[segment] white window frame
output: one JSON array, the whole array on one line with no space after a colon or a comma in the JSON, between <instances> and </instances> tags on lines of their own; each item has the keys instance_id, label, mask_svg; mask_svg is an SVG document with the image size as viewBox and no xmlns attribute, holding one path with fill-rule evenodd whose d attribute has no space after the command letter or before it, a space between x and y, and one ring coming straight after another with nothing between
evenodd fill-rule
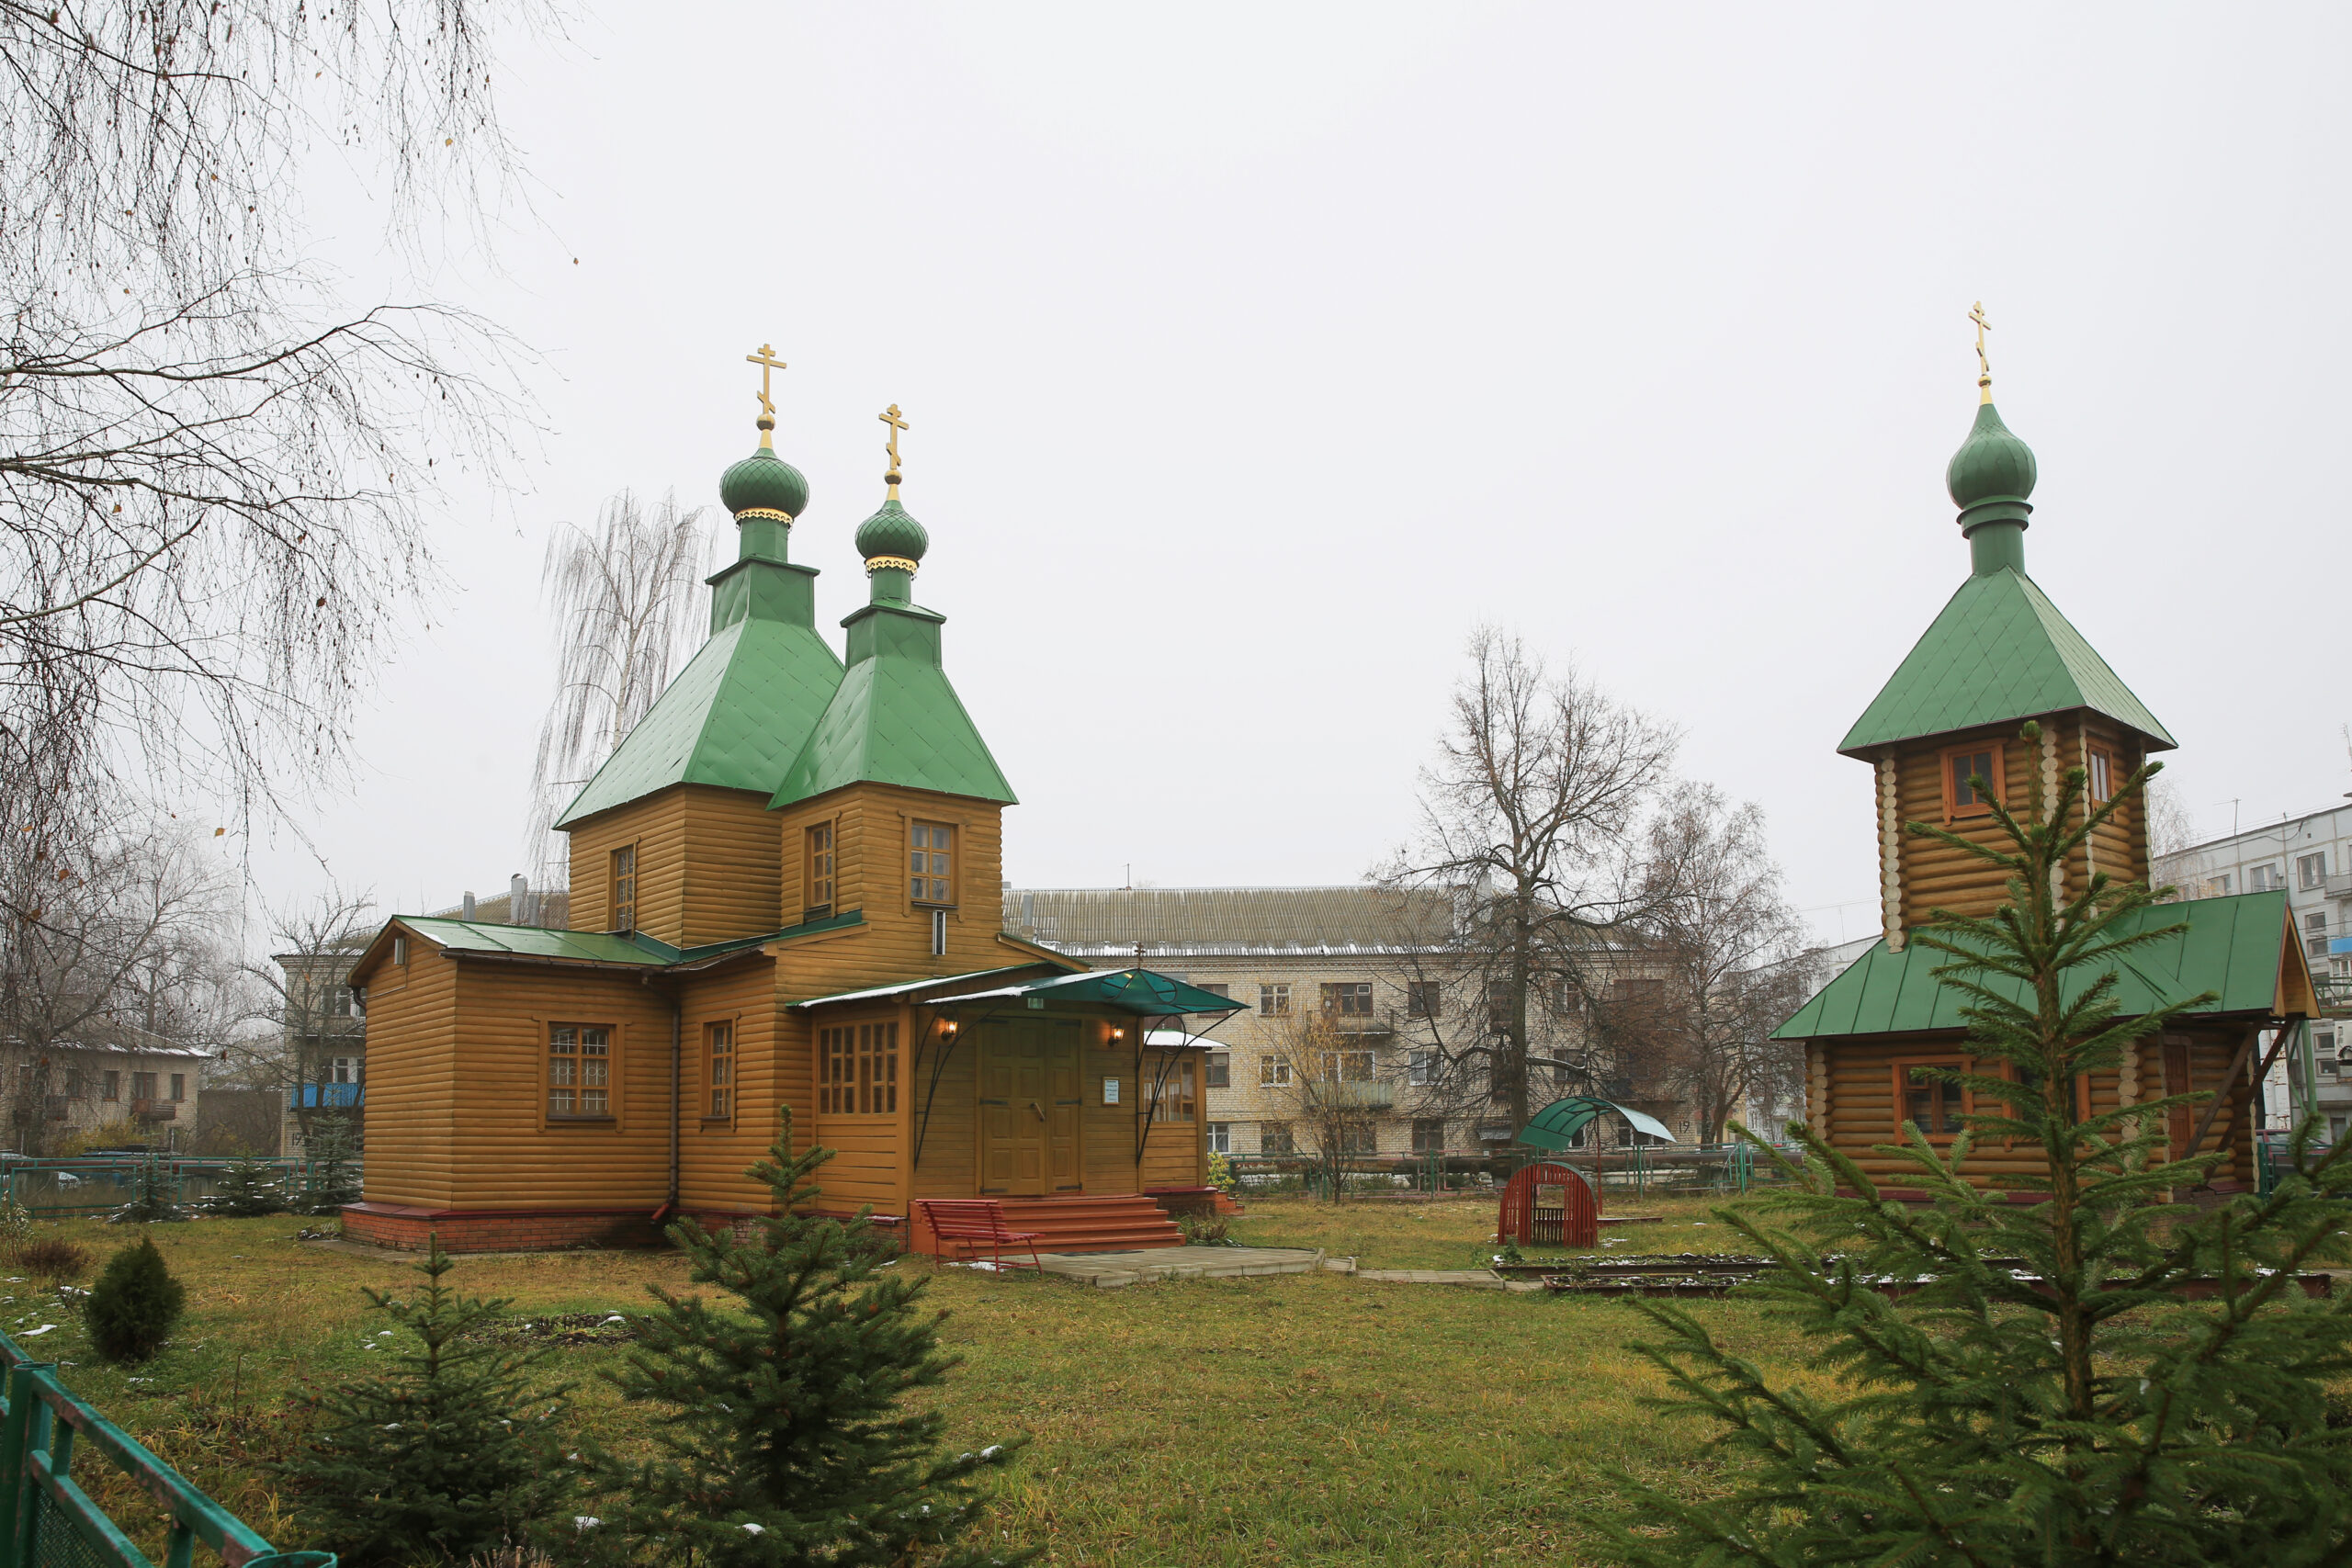
<instances>
[{"instance_id":1,"label":"white window frame","mask_svg":"<svg viewBox=\"0 0 2352 1568\"><path fill-rule=\"evenodd\" d=\"M1214 1154L1231 1154L1231 1123L1225 1122L1205 1122L1205 1135L1207 1151Z\"/></svg>"},{"instance_id":2,"label":"white window frame","mask_svg":"<svg viewBox=\"0 0 2352 1568\"><path fill-rule=\"evenodd\" d=\"M1275 1054L1261 1055L1260 1087L1284 1088L1290 1087L1293 1081L1292 1065L1287 1057Z\"/></svg>"},{"instance_id":3,"label":"white window frame","mask_svg":"<svg viewBox=\"0 0 2352 1568\"><path fill-rule=\"evenodd\" d=\"M1287 1016L1291 1011L1292 987L1288 983L1261 983L1259 1010L1261 1016Z\"/></svg>"}]
</instances>

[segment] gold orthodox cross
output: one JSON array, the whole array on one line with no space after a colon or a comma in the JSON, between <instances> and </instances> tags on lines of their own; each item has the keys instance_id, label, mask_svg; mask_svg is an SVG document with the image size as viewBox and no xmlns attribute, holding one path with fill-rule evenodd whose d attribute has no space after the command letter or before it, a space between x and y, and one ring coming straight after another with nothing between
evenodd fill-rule
<instances>
[{"instance_id":1,"label":"gold orthodox cross","mask_svg":"<svg viewBox=\"0 0 2352 1568\"><path fill-rule=\"evenodd\" d=\"M772 346L763 343L756 354L746 356L746 362L763 366L763 381L761 389L757 395L762 405L762 418L773 424L775 410L772 399L771 375L773 370L787 367L786 363L775 357Z\"/></svg>"},{"instance_id":2,"label":"gold orthodox cross","mask_svg":"<svg viewBox=\"0 0 2352 1568\"><path fill-rule=\"evenodd\" d=\"M1990 328L1981 302L1977 301L1968 316L1976 325L1976 349L1980 361L1980 388L1989 390L1990 381L1989 366L1984 333Z\"/></svg>"},{"instance_id":3,"label":"gold orthodox cross","mask_svg":"<svg viewBox=\"0 0 2352 1568\"><path fill-rule=\"evenodd\" d=\"M898 433L911 427L900 416L899 407L894 403L876 417L889 428L887 450L889 459L886 483L892 487L895 495L895 487L900 483L900 462L898 447Z\"/></svg>"}]
</instances>

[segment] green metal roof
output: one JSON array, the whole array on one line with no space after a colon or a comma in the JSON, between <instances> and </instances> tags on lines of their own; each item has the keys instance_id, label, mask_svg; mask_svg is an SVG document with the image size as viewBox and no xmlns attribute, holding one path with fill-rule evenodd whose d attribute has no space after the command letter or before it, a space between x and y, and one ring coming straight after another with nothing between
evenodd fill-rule
<instances>
[{"instance_id":1,"label":"green metal roof","mask_svg":"<svg viewBox=\"0 0 2352 1568\"><path fill-rule=\"evenodd\" d=\"M2077 708L2098 711L2145 736L2154 750L2173 749L2177 742L2029 577L2003 569L1967 578L1840 744L1838 750L1850 756L1882 745Z\"/></svg>"},{"instance_id":2,"label":"green metal roof","mask_svg":"<svg viewBox=\"0 0 2352 1568\"><path fill-rule=\"evenodd\" d=\"M752 615L717 630L577 796L556 824L560 828L680 783L771 792L801 750L842 680L841 662L810 625Z\"/></svg>"},{"instance_id":3,"label":"green metal roof","mask_svg":"<svg viewBox=\"0 0 2352 1568\"><path fill-rule=\"evenodd\" d=\"M859 989L811 998L789 1004L795 1011L827 1005L874 1000L902 996L933 987L979 983L1046 966L1045 961L1039 960L1019 964Z\"/></svg>"},{"instance_id":4,"label":"green metal roof","mask_svg":"<svg viewBox=\"0 0 2352 1568\"><path fill-rule=\"evenodd\" d=\"M447 950L550 960L628 964L648 968L691 967L734 953L817 931L863 923L862 911L853 910L764 933L682 949L639 932L617 933L516 926L431 917L393 916L387 926L396 923Z\"/></svg>"},{"instance_id":5,"label":"green metal roof","mask_svg":"<svg viewBox=\"0 0 2352 1568\"><path fill-rule=\"evenodd\" d=\"M2286 893L2275 891L2155 906L2125 917L2118 931L2158 929L2184 921L2187 928L2119 959L2117 998L2124 1015L2135 1015L2211 990L2221 1000L2198 1010L2209 1014L2271 1014L2278 998L2282 962L2301 957L2289 927ZM1964 1030L1965 995L1937 981L1933 972L1951 956L1913 941L1895 953L1882 940L1781 1024L1772 1038L1791 1040ZM2070 977L2068 997L2078 995L2098 976L2084 973ZM2024 1001L2028 988L2018 984L2013 995Z\"/></svg>"},{"instance_id":6,"label":"green metal roof","mask_svg":"<svg viewBox=\"0 0 2352 1568\"><path fill-rule=\"evenodd\" d=\"M934 999L929 1005L1025 999L1108 1005L1139 1016L1167 1016L1244 1010L1249 1004L1198 988L1170 976L1139 968L1112 971L1094 971L1022 983Z\"/></svg>"},{"instance_id":7,"label":"green metal roof","mask_svg":"<svg viewBox=\"0 0 2352 1568\"><path fill-rule=\"evenodd\" d=\"M1552 1102L1532 1114L1515 1140L1521 1144L1556 1150L1570 1149L1585 1126L1603 1114L1612 1113L1622 1117L1639 1133L1663 1139L1669 1144L1676 1142L1668 1126L1638 1110L1592 1097L1570 1097Z\"/></svg>"},{"instance_id":8,"label":"green metal roof","mask_svg":"<svg viewBox=\"0 0 2352 1568\"><path fill-rule=\"evenodd\" d=\"M850 665L770 804L780 808L854 783L872 782L1011 804L1017 799L941 667L940 629L944 617L917 606L879 603L865 606L843 621L849 631Z\"/></svg>"}]
</instances>

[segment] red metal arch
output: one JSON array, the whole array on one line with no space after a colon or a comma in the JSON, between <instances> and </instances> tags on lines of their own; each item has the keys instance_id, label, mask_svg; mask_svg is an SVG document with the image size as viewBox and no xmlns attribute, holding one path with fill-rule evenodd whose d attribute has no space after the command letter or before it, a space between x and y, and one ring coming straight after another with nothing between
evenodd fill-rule
<instances>
[{"instance_id":1,"label":"red metal arch","mask_svg":"<svg viewBox=\"0 0 2352 1568\"><path fill-rule=\"evenodd\" d=\"M1542 1162L1524 1168L1508 1181L1501 1201L1496 1238L1523 1246L1537 1242L1588 1248L1598 1245L1601 1200L1597 1187L1582 1173L1564 1164Z\"/></svg>"}]
</instances>

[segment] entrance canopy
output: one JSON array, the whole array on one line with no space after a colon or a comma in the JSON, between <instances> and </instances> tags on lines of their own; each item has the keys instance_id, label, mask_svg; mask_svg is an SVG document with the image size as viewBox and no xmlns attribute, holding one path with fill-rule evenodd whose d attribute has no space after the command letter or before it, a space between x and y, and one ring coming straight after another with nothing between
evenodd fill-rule
<instances>
[{"instance_id":1,"label":"entrance canopy","mask_svg":"<svg viewBox=\"0 0 2352 1568\"><path fill-rule=\"evenodd\" d=\"M1040 1009L1055 1003L1108 1006L1138 1016L1225 1013L1246 1010L1247 1004L1189 985L1170 976L1140 968L1061 976L932 999L926 1005L939 1007L967 1003L1018 1001Z\"/></svg>"},{"instance_id":2,"label":"entrance canopy","mask_svg":"<svg viewBox=\"0 0 2352 1568\"><path fill-rule=\"evenodd\" d=\"M1676 1141L1667 1126L1644 1112L1607 1100L1590 1097L1570 1097L1552 1102L1534 1113L1518 1137L1520 1143L1555 1150L1567 1150L1587 1126L1603 1114L1613 1113L1624 1119L1635 1131L1672 1143Z\"/></svg>"}]
</instances>

